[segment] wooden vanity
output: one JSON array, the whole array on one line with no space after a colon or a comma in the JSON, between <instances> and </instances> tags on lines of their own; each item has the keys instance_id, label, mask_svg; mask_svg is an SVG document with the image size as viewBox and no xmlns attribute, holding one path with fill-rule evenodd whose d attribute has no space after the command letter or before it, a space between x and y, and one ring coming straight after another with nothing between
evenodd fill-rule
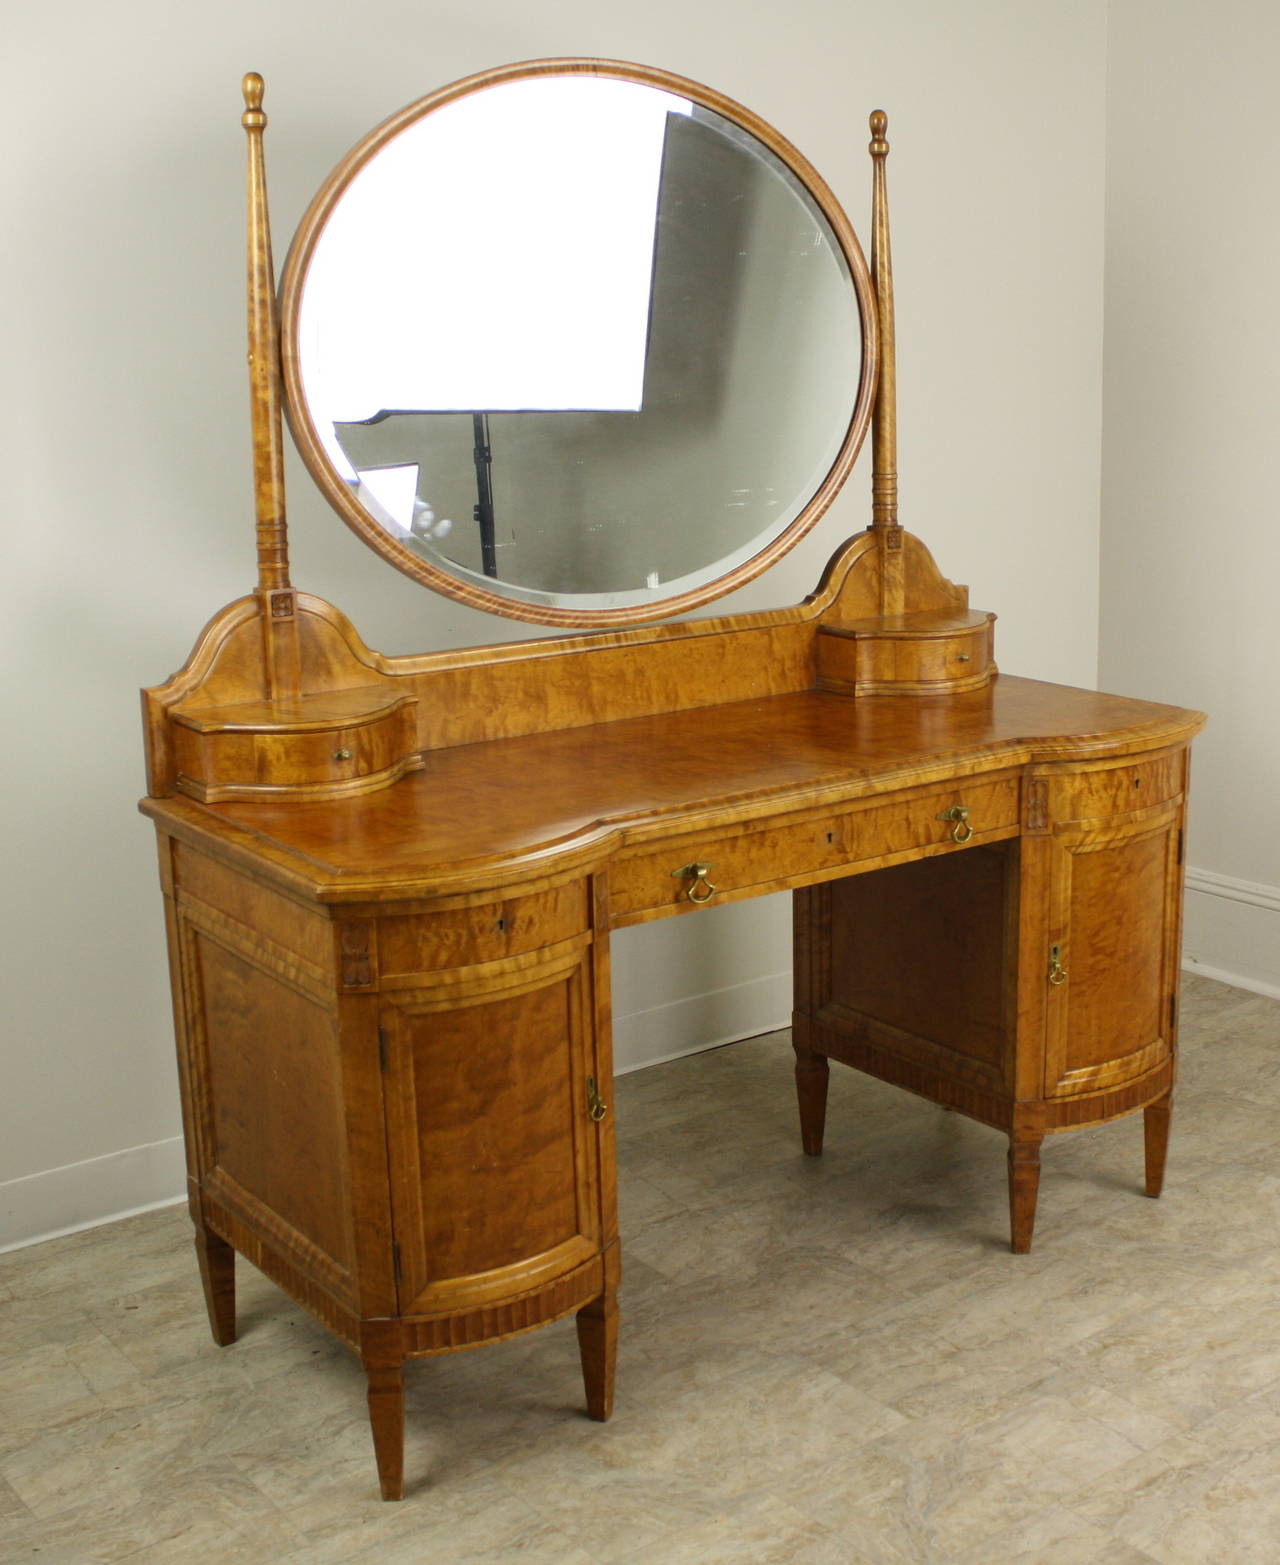
<instances>
[{"instance_id":1,"label":"wooden vanity","mask_svg":"<svg viewBox=\"0 0 1280 1565\"><path fill-rule=\"evenodd\" d=\"M1007 1132L1012 1248L1030 1249L1043 1136L1144 1109L1147 1194L1160 1193L1174 1080L1187 750L1201 714L996 673L992 615L974 611L897 519L884 121L873 116L873 268L825 186L778 134L718 94L646 68L573 60L504 69L443 90L378 129L322 187L285 271L281 353L261 162L261 80L245 79L250 155L250 336L259 522L259 589L214 617L180 674L144 695L150 793L168 921L193 1223L215 1340L234 1341L234 1254L244 1255L361 1355L383 1497L402 1494L404 1360L484 1344L576 1312L589 1415L612 1411L621 1266L615 1202L609 951L612 929L784 889L795 891L795 1075L804 1152L821 1152L829 1060L842 1061ZM299 319L309 263L336 203L374 156L433 112L497 88L567 75L674 93L765 149L826 224L857 302L862 354L836 450L789 521L753 555L663 601L594 607L515 594L471 567L457 574L362 507L308 395ZM403 569L462 600L570 629L557 639L388 659L369 650L339 610L289 584L280 457L281 382L301 451L343 518ZM754 576L817 519L853 464L875 410L874 525L842 547L804 605L737 617L658 623Z\"/></svg>"}]
</instances>

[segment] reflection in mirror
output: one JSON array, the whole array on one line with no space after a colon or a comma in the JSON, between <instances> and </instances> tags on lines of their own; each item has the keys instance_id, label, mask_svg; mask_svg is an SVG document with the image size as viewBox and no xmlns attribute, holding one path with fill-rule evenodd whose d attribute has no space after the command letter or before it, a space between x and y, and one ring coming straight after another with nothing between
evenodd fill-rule
<instances>
[{"instance_id":1,"label":"reflection in mirror","mask_svg":"<svg viewBox=\"0 0 1280 1565\"><path fill-rule=\"evenodd\" d=\"M603 77L540 75L461 96L409 123L362 166L330 213L307 265L298 316L297 355L308 417L333 467L385 534L445 571L518 601L606 609L670 598L717 577L758 553L800 514L838 456L858 399L863 367L861 320L847 260L815 200L770 149L719 113L644 83Z\"/></svg>"}]
</instances>

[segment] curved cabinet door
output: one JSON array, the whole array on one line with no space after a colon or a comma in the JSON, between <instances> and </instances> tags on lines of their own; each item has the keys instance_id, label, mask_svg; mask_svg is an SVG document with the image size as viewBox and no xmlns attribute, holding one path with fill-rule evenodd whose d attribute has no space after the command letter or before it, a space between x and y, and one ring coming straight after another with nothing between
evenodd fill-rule
<instances>
[{"instance_id":1,"label":"curved cabinet door","mask_svg":"<svg viewBox=\"0 0 1280 1565\"><path fill-rule=\"evenodd\" d=\"M598 1117L612 1090L607 1080L593 1100L592 1088L602 1080L596 1042L590 936L585 934L521 956L425 975L415 986L384 995L382 1023L387 1059L385 1086L401 1316L437 1316L484 1311L526 1295L544 1295L561 1278L596 1260L612 1228L602 1208L601 1156L605 1122ZM477 1318L466 1334L471 1341L491 1334Z\"/></svg>"},{"instance_id":2,"label":"curved cabinet door","mask_svg":"<svg viewBox=\"0 0 1280 1565\"><path fill-rule=\"evenodd\" d=\"M1048 950L1045 958L1046 990L1045 1095L1051 1099L1104 1091L1161 1071L1171 1059L1176 1022L1181 895L1181 802L1176 800L1125 820L1055 827L1049 851Z\"/></svg>"}]
</instances>

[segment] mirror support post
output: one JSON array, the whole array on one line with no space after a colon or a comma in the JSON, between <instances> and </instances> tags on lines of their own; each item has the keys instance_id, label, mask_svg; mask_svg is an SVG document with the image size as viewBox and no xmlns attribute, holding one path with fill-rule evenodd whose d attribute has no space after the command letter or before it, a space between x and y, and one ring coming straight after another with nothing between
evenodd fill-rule
<instances>
[{"instance_id":1,"label":"mirror support post","mask_svg":"<svg viewBox=\"0 0 1280 1565\"><path fill-rule=\"evenodd\" d=\"M279 358L279 324L268 216L263 139L267 118L262 109L264 82L260 74L251 71L241 81L245 108L240 121L248 136L247 198L248 202L247 293L249 330L248 353L253 450L258 572L257 590L263 637L264 695L273 698L300 694L300 665L295 596L290 582L285 507Z\"/></svg>"},{"instance_id":2,"label":"mirror support post","mask_svg":"<svg viewBox=\"0 0 1280 1565\"><path fill-rule=\"evenodd\" d=\"M880 362L873 416L872 530L877 541L880 566L880 611L882 616L902 614L905 600L903 534L897 515L896 366L893 288L885 164L890 146L886 139L887 115L876 110L868 118L872 137L868 149L873 161L873 189L871 267L879 318Z\"/></svg>"}]
</instances>

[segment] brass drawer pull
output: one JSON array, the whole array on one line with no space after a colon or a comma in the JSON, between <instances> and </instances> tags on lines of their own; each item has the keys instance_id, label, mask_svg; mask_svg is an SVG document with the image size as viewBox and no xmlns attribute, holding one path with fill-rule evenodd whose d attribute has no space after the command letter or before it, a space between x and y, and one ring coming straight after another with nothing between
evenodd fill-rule
<instances>
[{"instance_id":1,"label":"brass drawer pull","mask_svg":"<svg viewBox=\"0 0 1280 1565\"><path fill-rule=\"evenodd\" d=\"M353 752L347 748L341 748L333 753L332 760L339 762L347 761L353 759Z\"/></svg>"},{"instance_id":2,"label":"brass drawer pull","mask_svg":"<svg viewBox=\"0 0 1280 1565\"><path fill-rule=\"evenodd\" d=\"M599 1123L607 1116L608 1106L600 1096L595 1076L590 1076L587 1080L587 1093L588 1115L593 1122Z\"/></svg>"},{"instance_id":3,"label":"brass drawer pull","mask_svg":"<svg viewBox=\"0 0 1280 1565\"><path fill-rule=\"evenodd\" d=\"M954 842L958 844L967 843L974 834L974 829L969 822L969 808L957 805L939 813L936 818L941 821L953 823L951 835Z\"/></svg>"},{"instance_id":4,"label":"brass drawer pull","mask_svg":"<svg viewBox=\"0 0 1280 1565\"><path fill-rule=\"evenodd\" d=\"M1061 949L1059 945L1055 944L1050 947L1050 965L1048 977L1048 982L1056 987L1066 983L1068 975L1061 963Z\"/></svg>"},{"instance_id":5,"label":"brass drawer pull","mask_svg":"<svg viewBox=\"0 0 1280 1565\"><path fill-rule=\"evenodd\" d=\"M708 881L707 877L713 866L709 863L694 862L671 871L673 878L689 880L685 895L690 902L701 905L710 901L717 892L717 887ZM700 885L704 888L700 895L698 890Z\"/></svg>"}]
</instances>

